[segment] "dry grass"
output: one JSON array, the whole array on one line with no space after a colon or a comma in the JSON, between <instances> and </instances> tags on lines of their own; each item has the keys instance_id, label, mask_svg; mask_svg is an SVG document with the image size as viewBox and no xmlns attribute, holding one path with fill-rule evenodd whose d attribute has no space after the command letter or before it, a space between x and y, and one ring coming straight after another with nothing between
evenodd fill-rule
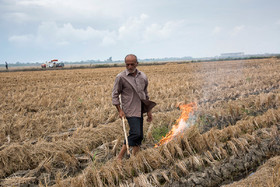
<instances>
[{"instance_id":1,"label":"dry grass","mask_svg":"<svg viewBox=\"0 0 280 187\"><path fill-rule=\"evenodd\" d=\"M147 179L150 174L153 176L159 173L157 170L167 169L170 175L178 176L180 178L193 171L200 171L209 166L217 165L221 161L226 162L226 160L232 157L237 158L243 158L244 154L248 156L248 160L254 160L254 162L265 159L266 155L278 153L274 153L274 149L267 149L269 144L277 145L279 150L279 142L274 142L271 140L277 140L279 137L279 131L277 128L277 123L273 123L273 121L266 121L266 126L262 127L256 129L254 125L248 126L249 120L238 123L235 127L230 126L223 130L214 130L201 135L199 134L193 135L197 132L196 127L189 128L179 140L175 140L167 144L160 147L147 149L123 163L122 167L120 168L113 166L117 163L110 162L100 167L100 170L89 170L82 180L87 181L89 176L91 176L92 184L96 186L100 185L98 181L103 181L102 185L117 185L119 182L113 183L107 180L110 178L105 171L110 169L112 171L117 169L119 171L112 172L113 174L112 178L120 178L124 181L129 181L132 177L136 178L134 182L137 186L138 177L143 178L143 173L147 173ZM252 129L252 135L256 141L248 141L252 138L247 136L242 131L234 136L226 131L228 129L239 129L245 126ZM183 142L180 148L182 152L187 151L187 154L182 158L174 149L180 145L178 142ZM261 116L256 117L255 121L261 118L271 119L272 112L270 111ZM211 143L217 146L214 148L206 148L205 142L209 142L211 138ZM236 169L233 172L242 174L244 171L244 165L242 165L240 170ZM266 143L261 148L262 153L261 154L257 148L260 142ZM214 134L218 138L214 141L209 134ZM229 170L225 179L229 179L232 174ZM227 136L227 141L223 143L220 140L226 136ZM278 110L273 114L278 114L277 117L279 118L280 111ZM192 141L187 141L185 137L190 137ZM232 162L228 167L235 167ZM241 146L245 149L236 149ZM154 179L155 185L159 182ZM197 144L201 145L198 147L194 148ZM215 157L218 153L221 157ZM97 175L98 173L102 173L102 175ZM98 176L95 180L94 176ZM262 139L267 141L262 141ZM222 154L221 152L226 152Z\"/></svg>"},{"instance_id":2,"label":"dry grass","mask_svg":"<svg viewBox=\"0 0 280 187\"><path fill-rule=\"evenodd\" d=\"M199 181L201 177L183 179L182 175L191 176L192 172L201 172L211 166L224 163L231 157L237 158L255 149L251 146L259 144L266 144L270 137L277 137L280 119L279 115L280 95L280 61L276 59L219 62L208 62L181 64L171 63L167 65L147 66L138 67L148 75L150 84L149 88L150 98L158 103L154 110L154 121L149 125L145 123L144 128L145 138L142 151L135 157L128 159L122 166L112 160L121 147L123 137L121 123L111 102L111 94L114 78L123 68L118 67L114 68L32 72L16 72L0 73L1 100L0 107L0 175L2 180L1 185L16 185L25 184L68 186L105 186L134 184L140 186L147 185L158 186L164 183L171 184L179 183L188 184L187 181ZM189 103L197 102L198 106L196 126L185 132L184 136L180 137L161 147L153 148L155 141L152 134L155 129L164 126L170 129L181 113L177 108L178 103ZM279 151L271 152L269 148L266 152L272 155L278 155ZM275 146L276 142L269 143L271 147ZM258 157L265 161L269 157ZM249 167L254 168L261 163Z\"/></svg>"}]
</instances>

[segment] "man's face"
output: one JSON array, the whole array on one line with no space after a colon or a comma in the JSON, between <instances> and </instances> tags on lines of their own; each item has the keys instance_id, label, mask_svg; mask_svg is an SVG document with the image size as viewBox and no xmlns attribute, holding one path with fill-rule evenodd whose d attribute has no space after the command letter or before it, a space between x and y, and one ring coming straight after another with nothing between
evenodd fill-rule
<instances>
[{"instance_id":1,"label":"man's face","mask_svg":"<svg viewBox=\"0 0 280 187\"><path fill-rule=\"evenodd\" d=\"M125 60L126 67L129 72L130 73L134 73L136 70L136 66L137 68L138 63L135 57L133 56L127 56Z\"/></svg>"}]
</instances>

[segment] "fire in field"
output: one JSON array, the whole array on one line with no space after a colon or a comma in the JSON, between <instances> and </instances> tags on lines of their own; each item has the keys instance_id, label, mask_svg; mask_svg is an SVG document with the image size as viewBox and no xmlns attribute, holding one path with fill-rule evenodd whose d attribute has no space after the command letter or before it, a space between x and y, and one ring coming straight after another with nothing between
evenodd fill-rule
<instances>
[{"instance_id":1,"label":"fire in field","mask_svg":"<svg viewBox=\"0 0 280 187\"><path fill-rule=\"evenodd\" d=\"M176 120L176 124L173 125L171 130L166 134L166 136L161 139L155 146L157 147L167 143L177 136L179 134L183 135L183 132L185 129L190 127L190 125L193 125L194 120L192 120L194 115L193 112L194 111L196 107L196 103L191 103L189 104L179 105L179 107L181 111L181 117Z\"/></svg>"},{"instance_id":2,"label":"fire in field","mask_svg":"<svg viewBox=\"0 0 280 187\"><path fill-rule=\"evenodd\" d=\"M184 63L173 62L162 65L138 66L138 69L145 72L149 79L149 97L158 104L153 110L153 119L151 123L144 122L144 142L138 155L124 158L122 162L116 161L116 156L122 147L124 136L122 122L110 100L115 76L126 67L99 68L95 69L11 72L0 72L0 100L0 186L71 186L75 187L88 186L274 186L280 186L280 59L271 58L269 59Z\"/></svg>"}]
</instances>

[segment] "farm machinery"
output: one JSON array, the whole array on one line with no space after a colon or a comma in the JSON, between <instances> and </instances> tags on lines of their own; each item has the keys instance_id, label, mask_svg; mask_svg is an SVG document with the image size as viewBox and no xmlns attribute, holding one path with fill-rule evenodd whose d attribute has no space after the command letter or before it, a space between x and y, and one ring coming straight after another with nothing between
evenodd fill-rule
<instances>
[{"instance_id":1,"label":"farm machinery","mask_svg":"<svg viewBox=\"0 0 280 187\"><path fill-rule=\"evenodd\" d=\"M60 67L64 67L64 63L60 62L60 64L57 59L54 59L50 61L42 64L41 65L42 68L51 68Z\"/></svg>"}]
</instances>

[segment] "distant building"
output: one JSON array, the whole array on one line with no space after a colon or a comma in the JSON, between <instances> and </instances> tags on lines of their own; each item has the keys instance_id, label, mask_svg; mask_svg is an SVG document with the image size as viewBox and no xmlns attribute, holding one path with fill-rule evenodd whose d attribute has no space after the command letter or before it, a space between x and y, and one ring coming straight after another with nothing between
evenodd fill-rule
<instances>
[{"instance_id":1,"label":"distant building","mask_svg":"<svg viewBox=\"0 0 280 187\"><path fill-rule=\"evenodd\" d=\"M239 57L243 57L244 56L244 52L238 52L234 53L222 53L220 56L220 57L225 58L229 58L236 57L234 58Z\"/></svg>"},{"instance_id":2,"label":"distant building","mask_svg":"<svg viewBox=\"0 0 280 187\"><path fill-rule=\"evenodd\" d=\"M112 62L112 60L113 62L112 57L110 57L105 61L110 62Z\"/></svg>"}]
</instances>

